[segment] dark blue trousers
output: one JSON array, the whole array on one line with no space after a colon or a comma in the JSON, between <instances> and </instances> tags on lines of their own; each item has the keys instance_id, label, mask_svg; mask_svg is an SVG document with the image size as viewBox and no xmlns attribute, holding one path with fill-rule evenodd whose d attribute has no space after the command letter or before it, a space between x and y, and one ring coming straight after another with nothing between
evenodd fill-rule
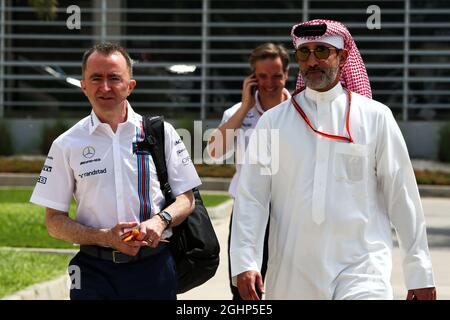
<instances>
[{"instance_id":1,"label":"dark blue trousers","mask_svg":"<svg viewBox=\"0 0 450 320\"><path fill-rule=\"evenodd\" d=\"M71 261L69 266L76 266L68 269L73 273L69 273L73 281L76 276L73 271L79 270L80 289L73 283L70 293L71 300L104 299L139 299L166 300L176 300L176 289L177 285L176 268L172 255L167 247L162 251L156 255L145 258L134 262L117 264L111 261L104 260L87 255L80 251Z\"/></svg>"}]
</instances>

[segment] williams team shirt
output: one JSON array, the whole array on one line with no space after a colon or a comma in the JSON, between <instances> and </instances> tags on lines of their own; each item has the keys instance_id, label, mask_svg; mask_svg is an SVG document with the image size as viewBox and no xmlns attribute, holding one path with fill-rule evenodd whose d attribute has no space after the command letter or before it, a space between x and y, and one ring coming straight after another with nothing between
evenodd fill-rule
<instances>
[{"instance_id":1,"label":"williams team shirt","mask_svg":"<svg viewBox=\"0 0 450 320\"><path fill-rule=\"evenodd\" d=\"M107 123L101 123L93 111L54 141L51 147L30 201L36 204L68 213L72 197L77 202L76 221L84 225L95 228L110 228L121 222L143 222L163 209L165 201L161 190L154 163L150 155L137 155L134 147L137 141L143 141L144 135L141 116L135 113L128 103L127 120L119 124L115 134ZM175 196L179 195L201 184L186 147L172 125L165 122L165 152L169 183Z\"/></svg>"}]
</instances>

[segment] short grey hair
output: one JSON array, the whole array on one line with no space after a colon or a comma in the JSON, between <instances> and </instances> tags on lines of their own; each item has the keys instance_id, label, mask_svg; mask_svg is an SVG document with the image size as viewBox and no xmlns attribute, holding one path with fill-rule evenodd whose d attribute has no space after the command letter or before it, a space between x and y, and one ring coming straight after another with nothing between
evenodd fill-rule
<instances>
[{"instance_id":1,"label":"short grey hair","mask_svg":"<svg viewBox=\"0 0 450 320\"><path fill-rule=\"evenodd\" d=\"M82 63L82 76L84 79L84 75L88 58L92 53L97 52L106 56L110 55L116 52L120 53L126 60L127 68L131 78L133 75L133 69L132 71L133 61L129 55L123 47L116 43L106 42L100 43L95 45L86 51L83 56Z\"/></svg>"}]
</instances>

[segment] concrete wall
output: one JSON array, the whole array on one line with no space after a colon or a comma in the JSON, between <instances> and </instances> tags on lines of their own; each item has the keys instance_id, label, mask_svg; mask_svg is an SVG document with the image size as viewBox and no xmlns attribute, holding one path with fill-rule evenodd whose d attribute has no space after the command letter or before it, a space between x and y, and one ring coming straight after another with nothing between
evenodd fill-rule
<instances>
[{"instance_id":1,"label":"concrete wall","mask_svg":"<svg viewBox=\"0 0 450 320\"><path fill-rule=\"evenodd\" d=\"M9 128L10 132L13 142L13 150L14 154L18 154L35 155L40 154L40 146L42 138L42 131L44 126L53 124L56 120L38 119L7 119L3 121L6 123ZM62 120L70 126L76 123L80 119L65 119Z\"/></svg>"},{"instance_id":2,"label":"concrete wall","mask_svg":"<svg viewBox=\"0 0 450 320\"><path fill-rule=\"evenodd\" d=\"M412 122L404 122L399 123L407 144L411 158L426 159L436 160L437 156L439 139L439 129L446 122L426 121L416 121ZM43 125L52 124L55 120L32 119L8 119L4 121L10 129L11 135L13 138L13 148L15 154L40 154L39 147L41 139ZM203 131L217 126L220 120L208 120L203 123ZM66 119L63 121L70 125L75 123L80 119ZM173 119L166 119L170 122L177 128L176 123Z\"/></svg>"},{"instance_id":3,"label":"concrete wall","mask_svg":"<svg viewBox=\"0 0 450 320\"><path fill-rule=\"evenodd\" d=\"M415 121L413 122L403 122L399 123L400 128L404 136L411 158L437 160L439 141L439 129L447 122L439 122L435 121L431 122L427 121Z\"/></svg>"}]
</instances>

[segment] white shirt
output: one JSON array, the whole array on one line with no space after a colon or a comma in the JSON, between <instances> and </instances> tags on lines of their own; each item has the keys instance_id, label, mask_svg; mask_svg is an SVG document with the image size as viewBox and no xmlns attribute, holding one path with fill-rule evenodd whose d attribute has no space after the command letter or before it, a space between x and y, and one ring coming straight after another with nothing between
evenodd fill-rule
<instances>
[{"instance_id":1,"label":"white shirt","mask_svg":"<svg viewBox=\"0 0 450 320\"><path fill-rule=\"evenodd\" d=\"M260 103L259 96L259 92L258 89L255 93L255 104L249 111L244 118L239 133L236 137L236 171L230 183L229 190L230 195L234 198L236 197L238 181L239 181L240 172L242 165L241 160L244 154L250 138L251 132L255 127L262 114L265 112ZM238 111L242 104L241 101L230 108L224 111L223 117L220 124L221 125L225 123ZM283 89L283 94L288 98L292 97L287 89ZM231 156L235 149L233 148L226 153L225 158L227 158Z\"/></svg>"},{"instance_id":2,"label":"white shirt","mask_svg":"<svg viewBox=\"0 0 450 320\"><path fill-rule=\"evenodd\" d=\"M134 112L129 104L127 121L119 124L115 134L107 123L101 123L94 112L80 121L54 141L30 201L39 205L67 212L73 195L77 203L76 222L95 228L110 228L121 222L138 222L146 220L163 209L164 199L156 173L155 165L150 155L136 155L133 151L133 143L143 140L142 117ZM169 182L175 196L183 193L201 184L201 183L184 144L171 124L165 122L165 151ZM164 236L171 236L169 229Z\"/></svg>"},{"instance_id":3,"label":"white shirt","mask_svg":"<svg viewBox=\"0 0 450 320\"><path fill-rule=\"evenodd\" d=\"M256 143L257 135L251 137L247 155L254 164L246 163L242 168L234 214L231 243L231 266L233 277L247 270L260 270L263 251L264 230L269 216L268 209L271 202L268 266L265 286L267 299L360 299L369 298L392 299L390 280L392 265L392 248L391 223L395 227L404 256L403 265L406 287L410 289L435 286L427 241L425 221L417 186L405 142L389 108L380 103L352 92L350 128L354 143L341 142L320 136L310 129L292 104L291 98L262 116L255 129L255 134L259 130L279 129L279 141L269 141L265 151L269 156L269 164L261 162L256 153L250 152L252 145ZM328 133L346 136L345 119L348 103L348 96L339 83L333 89L322 93L308 89L294 97L305 112L315 128ZM270 176L261 174L261 169L272 171ZM271 153L277 142L280 153ZM269 165L279 160L279 166L274 169Z\"/></svg>"}]
</instances>

